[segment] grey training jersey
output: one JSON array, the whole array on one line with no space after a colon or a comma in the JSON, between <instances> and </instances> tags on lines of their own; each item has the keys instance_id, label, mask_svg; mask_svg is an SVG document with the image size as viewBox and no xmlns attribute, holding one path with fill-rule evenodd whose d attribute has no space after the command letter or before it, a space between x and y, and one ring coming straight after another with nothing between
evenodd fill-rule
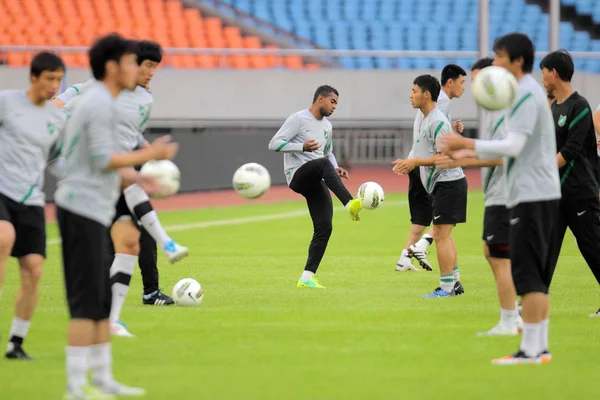
<instances>
[{"instance_id":1,"label":"grey training jersey","mask_svg":"<svg viewBox=\"0 0 600 400\"><path fill-rule=\"evenodd\" d=\"M287 182L289 185L297 169L309 161L326 157L330 159L335 168L337 165L333 152L332 124L326 117L318 121L309 110L305 109L289 116L281 127L269 143L269 149L273 151L284 153L284 169ZM310 140L316 140L322 147L312 152L303 152L303 146L304 142Z\"/></svg>"},{"instance_id":2,"label":"grey training jersey","mask_svg":"<svg viewBox=\"0 0 600 400\"><path fill-rule=\"evenodd\" d=\"M436 145L436 139L453 131L449 121L440 109L434 108L423 120L419 128L419 134L413 146L414 156L418 158L429 158L435 155L439 152ZM431 194L437 182L458 180L464 177L464 173L460 167L442 170L437 169L435 166L421 166L419 172L424 187Z\"/></svg>"},{"instance_id":3,"label":"grey training jersey","mask_svg":"<svg viewBox=\"0 0 600 400\"><path fill-rule=\"evenodd\" d=\"M147 125L152 107L153 101L153 96L148 90L138 85L133 91L123 90L116 99L117 112L115 118L116 127L118 135L119 151L127 152L133 150L139 146L144 142L143 133ZM71 102L79 94L85 92L89 85L94 83L94 79L81 84L77 84L70 87L57 97L69 107Z\"/></svg>"},{"instance_id":4,"label":"grey training jersey","mask_svg":"<svg viewBox=\"0 0 600 400\"><path fill-rule=\"evenodd\" d=\"M504 157L507 192L507 207L511 208L521 203L561 199L561 194L558 169L556 162L556 143L554 119L547 101L547 94L541 86L529 73L520 79L515 100L507 110L506 131L524 134L527 136L527 141L520 155L516 158Z\"/></svg>"},{"instance_id":5,"label":"grey training jersey","mask_svg":"<svg viewBox=\"0 0 600 400\"><path fill-rule=\"evenodd\" d=\"M482 183L484 194L485 207L494 206L506 206L506 189L504 173L504 166L496 166L494 167L482 167L481 171ZM498 111L489 111L483 110L484 114L486 127L483 133L483 140L500 140L506 138L506 119L504 110ZM489 157L493 159L497 157Z\"/></svg>"},{"instance_id":6,"label":"grey training jersey","mask_svg":"<svg viewBox=\"0 0 600 400\"><path fill-rule=\"evenodd\" d=\"M446 117L450 123L452 122L451 115L451 101L447 95L443 90L440 90L436 106ZM424 116L421 110L419 108L416 115L413 127L413 146L415 142L420 136L420 127L422 123ZM413 148L411 150L407 158L413 158L414 156Z\"/></svg>"},{"instance_id":7,"label":"grey training jersey","mask_svg":"<svg viewBox=\"0 0 600 400\"><path fill-rule=\"evenodd\" d=\"M48 101L41 107L34 105L29 98L25 90L6 90L0 92L0 193L13 200L31 206L45 206L45 195L43 191L45 169L48 162L52 162L58 156L61 132L65 119L62 112Z\"/></svg>"},{"instance_id":8,"label":"grey training jersey","mask_svg":"<svg viewBox=\"0 0 600 400\"><path fill-rule=\"evenodd\" d=\"M102 82L94 82L83 92L71 111L70 117L65 126L65 137L62 156L64 160L62 175L58 182L58 187L55 194L55 201L57 205L71 212L93 220L109 227L115 214L115 207L120 191L120 177L115 170L106 169L115 150L118 146L115 131L115 102L107 87Z\"/></svg>"}]
</instances>

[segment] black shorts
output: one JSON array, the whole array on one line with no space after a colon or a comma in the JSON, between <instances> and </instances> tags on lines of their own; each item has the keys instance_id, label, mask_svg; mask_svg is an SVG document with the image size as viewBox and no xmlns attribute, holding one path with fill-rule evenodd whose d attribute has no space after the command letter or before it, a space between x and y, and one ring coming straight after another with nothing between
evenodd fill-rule
<instances>
[{"instance_id":1,"label":"black shorts","mask_svg":"<svg viewBox=\"0 0 600 400\"><path fill-rule=\"evenodd\" d=\"M15 229L16 239L10 256L19 258L31 254L38 254L46 258L46 236L45 213L43 207L26 205L15 201L0 193L0 220L7 221L11 223Z\"/></svg>"},{"instance_id":2,"label":"black shorts","mask_svg":"<svg viewBox=\"0 0 600 400\"><path fill-rule=\"evenodd\" d=\"M130 219L136 226L138 225L137 220L131 212L128 207L126 201L125 196L122 192L115 206L116 209L115 216L113 219L113 223L119 220L124 219Z\"/></svg>"},{"instance_id":3,"label":"black shorts","mask_svg":"<svg viewBox=\"0 0 600 400\"><path fill-rule=\"evenodd\" d=\"M431 224L433 212L433 206L431 197L424 187L421 180L419 169L418 167L409 172L409 178L408 199L411 218L411 223L415 225L428 226Z\"/></svg>"},{"instance_id":4,"label":"black shorts","mask_svg":"<svg viewBox=\"0 0 600 400\"><path fill-rule=\"evenodd\" d=\"M513 278L518 296L533 292L548 293L549 288L556 265L556 260L552 255L552 245L554 237L554 229L558 219L559 205L559 200L522 203L509 210L510 238L510 255Z\"/></svg>"},{"instance_id":5,"label":"black shorts","mask_svg":"<svg viewBox=\"0 0 600 400\"><path fill-rule=\"evenodd\" d=\"M453 181L437 182L432 192L433 204L433 225L454 225L466 222L466 215L468 187L467 181L464 177L460 179Z\"/></svg>"},{"instance_id":6,"label":"black shorts","mask_svg":"<svg viewBox=\"0 0 600 400\"><path fill-rule=\"evenodd\" d=\"M67 300L71 319L87 319L95 321L101 321L109 318L111 306L110 268L113 260L109 255L108 247L110 240L107 227L98 222L57 207L57 215L62 241L62 253Z\"/></svg>"},{"instance_id":7,"label":"black shorts","mask_svg":"<svg viewBox=\"0 0 600 400\"><path fill-rule=\"evenodd\" d=\"M488 246L498 244L510 244L510 237L509 210L504 206L486 206L484 212L483 233L482 238Z\"/></svg>"}]
</instances>

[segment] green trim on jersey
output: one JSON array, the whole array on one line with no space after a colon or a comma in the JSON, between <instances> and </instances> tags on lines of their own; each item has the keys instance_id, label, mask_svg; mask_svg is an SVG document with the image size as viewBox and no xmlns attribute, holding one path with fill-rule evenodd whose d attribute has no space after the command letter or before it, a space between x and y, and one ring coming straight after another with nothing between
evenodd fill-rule
<instances>
[{"instance_id":1,"label":"green trim on jersey","mask_svg":"<svg viewBox=\"0 0 600 400\"><path fill-rule=\"evenodd\" d=\"M282 150L283 148L289 144L289 142L285 142L279 146L275 151L278 152Z\"/></svg>"},{"instance_id":2,"label":"green trim on jersey","mask_svg":"<svg viewBox=\"0 0 600 400\"><path fill-rule=\"evenodd\" d=\"M572 121L569 125L569 128L567 129L571 130L585 115L587 115L590 111L589 107L587 107L579 113Z\"/></svg>"},{"instance_id":3,"label":"green trim on jersey","mask_svg":"<svg viewBox=\"0 0 600 400\"><path fill-rule=\"evenodd\" d=\"M434 141L437 137L437 135L443 126L444 125L444 121L442 121L437 127L435 131L434 132Z\"/></svg>"},{"instance_id":4,"label":"green trim on jersey","mask_svg":"<svg viewBox=\"0 0 600 400\"><path fill-rule=\"evenodd\" d=\"M561 178L560 181L561 187L563 184L566 180L574 166L575 162L575 160L571 160L566 169L565 172Z\"/></svg>"},{"instance_id":5,"label":"green trim on jersey","mask_svg":"<svg viewBox=\"0 0 600 400\"><path fill-rule=\"evenodd\" d=\"M507 161L506 176L509 174L514 164L515 160L515 158L509 157Z\"/></svg>"},{"instance_id":6,"label":"green trim on jersey","mask_svg":"<svg viewBox=\"0 0 600 400\"><path fill-rule=\"evenodd\" d=\"M505 119L505 115L503 115L497 122L493 129L491 136L491 138L493 138L499 128L504 121Z\"/></svg>"},{"instance_id":7,"label":"green trim on jersey","mask_svg":"<svg viewBox=\"0 0 600 400\"><path fill-rule=\"evenodd\" d=\"M528 99L531 97L532 97L532 93L527 93L518 101L511 111L511 112L510 116L512 117L516 112L521 105Z\"/></svg>"},{"instance_id":8,"label":"green trim on jersey","mask_svg":"<svg viewBox=\"0 0 600 400\"><path fill-rule=\"evenodd\" d=\"M80 92L80 91L75 85L71 85L73 86L69 86L74 89L77 93L78 95Z\"/></svg>"},{"instance_id":9,"label":"green trim on jersey","mask_svg":"<svg viewBox=\"0 0 600 400\"><path fill-rule=\"evenodd\" d=\"M430 184L431 186L431 181L435 171L435 167L432 167L432 169L428 177L426 187L427 185L427 190L429 193Z\"/></svg>"},{"instance_id":10,"label":"green trim on jersey","mask_svg":"<svg viewBox=\"0 0 600 400\"><path fill-rule=\"evenodd\" d=\"M490 183L496 167L491 167L490 170L489 174L486 178L484 183L483 188L484 193L486 193Z\"/></svg>"}]
</instances>

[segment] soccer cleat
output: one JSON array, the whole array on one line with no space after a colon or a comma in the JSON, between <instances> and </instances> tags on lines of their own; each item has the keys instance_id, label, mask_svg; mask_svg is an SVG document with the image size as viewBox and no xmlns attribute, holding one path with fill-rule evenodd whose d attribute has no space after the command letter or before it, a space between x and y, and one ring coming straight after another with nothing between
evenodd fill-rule
<instances>
[{"instance_id":1,"label":"soccer cleat","mask_svg":"<svg viewBox=\"0 0 600 400\"><path fill-rule=\"evenodd\" d=\"M33 360L33 358L26 353L20 344L12 343L13 344L12 349L8 351L4 354L6 359L21 360Z\"/></svg>"},{"instance_id":2,"label":"soccer cleat","mask_svg":"<svg viewBox=\"0 0 600 400\"><path fill-rule=\"evenodd\" d=\"M169 306L174 304L174 300L169 296L165 295L160 289L148 295L143 295L143 305Z\"/></svg>"},{"instance_id":3,"label":"soccer cleat","mask_svg":"<svg viewBox=\"0 0 600 400\"><path fill-rule=\"evenodd\" d=\"M362 202L360 199L357 198L352 200L347 204L347 208L350 213L351 217L353 221L359 221L360 219L359 214L363 207Z\"/></svg>"},{"instance_id":4,"label":"soccer cleat","mask_svg":"<svg viewBox=\"0 0 600 400\"><path fill-rule=\"evenodd\" d=\"M424 269L428 271L432 271L433 269L432 265L428 261L426 256L426 252L420 249L416 246L414 244L408 247L408 249L409 257L414 258L418 261L419 265Z\"/></svg>"},{"instance_id":5,"label":"soccer cleat","mask_svg":"<svg viewBox=\"0 0 600 400\"><path fill-rule=\"evenodd\" d=\"M130 387L115 381L104 383L94 382L94 385L97 390L104 394L113 395L123 397L138 397L145 396L146 392L143 388L135 387Z\"/></svg>"},{"instance_id":6,"label":"soccer cleat","mask_svg":"<svg viewBox=\"0 0 600 400\"><path fill-rule=\"evenodd\" d=\"M110 394L104 393L96 388L89 385L85 385L84 387L77 389L70 389L69 387L63 397L63 400L76 400L83 399L106 400L110 400L115 399L115 396Z\"/></svg>"},{"instance_id":7,"label":"soccer cleat","mask_svg":"<svg viewBox=\"0 0 600 400\"><path fill-rule=\"evenodd\" d=\"M119 321L115 322L117 323L110 323L110 332L111 336L125 337L134 338L135 336L128 331L125 324Z\"/></svg>"},{"instance_id":8,"label":"soccer cleat","mask_svg":"<svg viewBox=\"0 0 600 400\"><path fill-rule=\"evenodd\" d=\"M599 308L597 312L596 310L596 312L589 315L589 317L600 317L600 310Z\"/></svg>"},{"instance_id":9,"label":"soccer cleat","mask_svg":"<svg viewBox=\"0 0 600 400\"><path fill-rule=\"evenodd\" d=\"M485 332L478 332L477 336L518 336L519 331L516 325L511 327L503 324L499 323L491 329Z\"/></svg>"},{"instance_id":10,"label":"soccer cleat","mask_svg":"<svg viewBox=\"0 0 600 400\"><path fill-rule=\"evenodd\" d=\"M396 265L396 271L403 271L401 272L408 271L419 271L412 263L409 257L403 256L401 256Z\"/></svg>"},{"instance_id":11,"label":"soccer cleat","mask_svg":"<svg viewBox=\"0 0 600 400\"><path fill-rule=\"evenodd\" d=\"M297 287L302 288L310 288L321 289L325 289L326 287L320 284L317 279L313 276L306 281L305 281L301 278L298 280Z\"/></svg>"},{"instance_id":12,"label":"soccer cleat","mask_svg":"<svg viewBox=\"0 0 600 400\"><path fill-rule=\"evenodd\" d=\"M431 293L427 295L425 295L421 297L422 299L433 298L450 297L454 296L454 289L453 291L449 293L443 290L439 287L438 287Z\"/></svg>"},{"instance_id":13,"label":"soccer cleat","mask_svg":"<svg viewBox=\"0 0 600 400\"><path fill-rule=\"evenodd\" d=\"M454 287L454 291L455 295L460 295L464 294L465 291L463 285L459 282L461 281L456 281Z\"/></svg>"},{"instance_id":14,"label":"soccer cleat","mask_svg":"<svg viewBox=\"0 0 600 400\"><path fill-rule=\"evenodd\" d=\"M540 357L530 357L526 355L523 351L519 350L519 351L511 355L499 358L494 359L490 362L495 365L510 365L531 364L540 364Z\"/></svg>"},{"instance_id":15,"label":"soccer cleat","mask_svg":"<svg viewBox=\"0 0 600 400\"><path fill-rule=\"evenodd\" d=\"M170 263L174 263L188 256L189 254L189 248L182 246L171 240L165 244L163 250L167 257Z\"/></svg>"},{"instance_id":16,"label":"soccer cleat","mask_svg":"<svg viewBox=\"0 0 600 400\"><path fill-rule=\"evenodd\" d=\"M539 361L539 363L548 363L552 362L552 356L548 349L542 351L538 357Z\"/></svg>"}]
</instances>

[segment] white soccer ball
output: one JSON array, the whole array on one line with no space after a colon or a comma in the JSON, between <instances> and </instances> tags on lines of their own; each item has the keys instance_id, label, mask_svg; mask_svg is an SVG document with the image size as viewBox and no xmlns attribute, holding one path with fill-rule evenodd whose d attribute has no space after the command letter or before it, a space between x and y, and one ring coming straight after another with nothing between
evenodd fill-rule
<instances>
[{"instance_id":1,"label":"white soccer ball","mask_svg":"<svg viewBox=\"0 0 600 400\"><path fill-rule=\"evenodd\" d=\"M184 278L177 282L173 288L172 293L172 297L175 302L178 306L191 307L198 306L202 302L203 298L203 291L201 286L199 282L191 278Z\"/></svg>"},{"instance_id":2,"label":"white soccer ball","mask_svg":"<svg viewBox=\"0 0 600 400\"><path fill-rule=\"evenodd\" d=\"M488 110L495 111L504 109L510 106L514 100L517 92L518 82L512 73L502 67L494 66L490 66L480 70L473 81L472 86L472 92L477 103L482 107Z\"/></svg>"},{"instance_id":3,"label":"white soccer ball","mask_svg":"<svg viewBox=\"0 0 600 400\"><path fill-rule=\"evenodd\" d=\"M384 201L384 192L381 186L375 182L365 182L360 186L358 190L357 197L361 200L363 204L363 208L368 209L375 209L379 207Z\"/></svg>"},{"instance_id":4,"label":"white soccer ball","mask_svg":"<svg viewBox=\"0 0 600 400\"><path fill-rule=\"evenodd\" d=\"M243 197L249 199L255 199L263 195L270 188L271 182L270 174L266 168L257 163L247 163L237 169L233 176L233 188Z\"/></svg>"},{"instance_id":5,"label":"white soccer ball","mask_svg":"<svg viewBox=\"0 0 600 400\"><path fill-rule=\"evenodd\" d=\"M180 170L171 160L152 160L143 165L140 171L141 176L150 177L155 179L160 188L158 193L152 195L152 197L159 198L164 198L177 193L180 187Z\"/></svg>"}]
</instances>

